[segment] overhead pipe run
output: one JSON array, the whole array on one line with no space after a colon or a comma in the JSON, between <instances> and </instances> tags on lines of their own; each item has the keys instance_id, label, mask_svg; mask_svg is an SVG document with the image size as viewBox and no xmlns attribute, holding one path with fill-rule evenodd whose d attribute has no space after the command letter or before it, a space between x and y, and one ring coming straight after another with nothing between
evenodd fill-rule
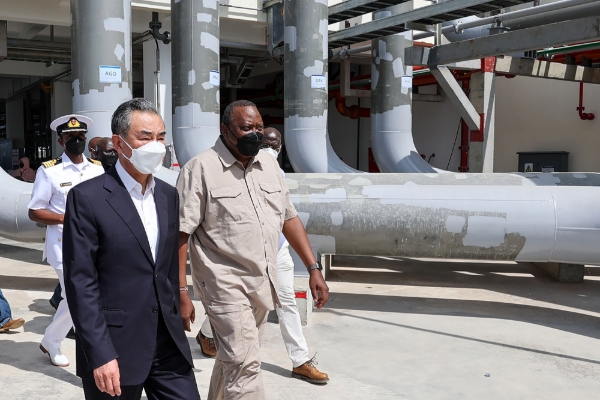
<instances>
[{"instance_id":1,"label":"overhead pipe run","mask_svg":"<svg viewBox=\"0 0 600 400\"><path fill-rule=\"evenodd\" d=\"M600 254L597 250L597 244L600 240L600 209L596 206L600 191L600 174L558 174L330 174L326 175L288 174L286 178L292 201L304 224L313 249L323 254L335 254L456 259L495 260L527 262L556 262L600 265Z\"/></svg>"},{"instance_id":2,"label":"overhead pipe run","mask_svg":"<svg viewBox=\"0 0 600 400\"><path fill-rule=\"evenodd\" d=\"M212 147L220 134L220 122L219 23L218 3L214 1L172 0L172 79L173 101L173 139L179 164L183 165L196 155Z\"/></svg>"},{"instance_id":3,"label":"overhead pipe run","mask_svg":"<svg viewBox=\"0 0 600 400\"><path fill-rule=\"evenodd\" d=\"M450 42L468 40L490 35L490 25L495 24L509 30L517 30L569 20L587 17L588 16L600 15L600 2L593 0L563 0L547 4L505 13L483 18L472 16L453 21L443 23L442 32ZM421 38L428 34L419 34Z\"/></svg>"},{"instance_id":4,"label":"overhead pipe run","mask_svg":"<svg viewBox=\"0 0 600 400\"><path fill-rule=\"evenodd\" d=\"M71 0L72 28L72 50L71 58L73 97L73 112L90 118L95 122L88 132L88 137L111 137L110 121L114 110L123 102L132 98L131 12L131 0L114 0L92 1Z\"/></svg>"},{"instance_id":5,"label":"overhead pipe run","mask_svg":"<svg viewBox=\"0 0 600 400\"><path fill-rule=\"evenodd\" d=\"M285 133L284 137L289 159L295 171L320 173L337 172L358 172L344 163L335 153L331 145L327 130L328 90L328 11L327 2L320 0L304 0L300 1L284 0L284 29L284 121Z\"/></svg>"}]
</instances>

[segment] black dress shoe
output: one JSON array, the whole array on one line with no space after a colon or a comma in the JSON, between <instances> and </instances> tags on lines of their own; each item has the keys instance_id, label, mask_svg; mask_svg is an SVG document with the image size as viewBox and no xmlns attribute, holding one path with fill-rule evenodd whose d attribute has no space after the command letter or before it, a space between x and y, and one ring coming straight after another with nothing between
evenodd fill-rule
<instances>
[{"instance_id":1,"label":"black dress shoe","mask_svg":"<svg viewBox=\"0 0 600 400\"><path fill-rule=\"evenodd\" d=\"M72 339L74 340L76 339L76 335L74 330L72 327L68 333L67 332L66 338Z\"/></svg>"}]
</instances>

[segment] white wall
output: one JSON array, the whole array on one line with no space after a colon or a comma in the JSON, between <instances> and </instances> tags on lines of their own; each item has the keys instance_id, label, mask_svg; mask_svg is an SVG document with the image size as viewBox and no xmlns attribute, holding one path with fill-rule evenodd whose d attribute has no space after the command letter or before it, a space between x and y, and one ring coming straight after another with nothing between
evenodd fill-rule
<instances>
[{"instance_id":1,"label":"white wall","mask_svg":"<svg viewBox=\"0 0 600 400\"><path fill-rule=\"evenodd\" d=\"M592 121L584 121L580 119L576 110L578 105L579 83L558 81L537 78L517 77L510 79L500 77L496 78L496 119L494 172L517 172L518 151L569 151L569 171L588 172L600 172L600 158L598 151L600 144L600 86L588 84L584 86L584 102L585 112L596 113L596 119Z\"/></svg>"}]
</instances>

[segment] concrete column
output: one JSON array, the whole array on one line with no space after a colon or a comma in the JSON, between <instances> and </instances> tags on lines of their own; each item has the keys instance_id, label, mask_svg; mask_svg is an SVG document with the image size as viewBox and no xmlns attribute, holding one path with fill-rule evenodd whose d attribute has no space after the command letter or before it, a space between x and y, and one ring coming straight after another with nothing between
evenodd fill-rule
<instances>
[{"instance_id":1,"label":"concrete column","mask_svg":"<svg viewBox=\"0 0 600 400\"><path fill-rule=\"evenodd\" d=\"M171 5L172 45L173 135L177 158L181 166L196 155L212 147L220 134L220 96L219 87L220 83L219 64L219 13L217 0L194 1L190 0L172 0Z\"/></svg>"},{"instance_id":2,"label":"concrete column","mask_svg":"<svg viewBox=\"0 0 600 400\"><path fill-rule=\"evenodd\" d=\"M171 78L172 74L171 53L171 44L166 45L162 41L158 41L160 62L160 84L159 103L160 107L159 111L164 121L167 134L166 139L167 144L173 143L172 126L172 85ZM155 80L156 62L156 42L152 39L143 43L143 64L144 86L144 97L154 103L157 89ZM163 24L162 31L171 31L170 18L160 20Z\"/></svg>"},{"instance_id":3,"label":"concrete column","mask_svg":"<svg viewBox=\"0 0 600 400\"><path fill-rule=\"evenodd\" d=\"M107 0L97 1L71 0L72 28L72 66L73 112L90 117L94 122L94 126L89 129L88 138L97 136L106 137L111 136L110 121L112 114L121 103L132 98L131 85L132 58L131 53L131 0Z\"/></svg>"},{"instance_id":4,"label":"concrete column","mask_svg":"<svg viewBox=\"0 0 600 400\"><path fill-rule=\"evenodd\" d=\"M495 58L491 57L482 60L482 71L471 75L470 90L470 98L476 111L480 114L480 118L481 122L479 131L471 131L469 149L469 171L476 173L480 172L489 173L493 173L494 156L495 114L495 76L494 72Z\"/></svg>"}]
</instances>

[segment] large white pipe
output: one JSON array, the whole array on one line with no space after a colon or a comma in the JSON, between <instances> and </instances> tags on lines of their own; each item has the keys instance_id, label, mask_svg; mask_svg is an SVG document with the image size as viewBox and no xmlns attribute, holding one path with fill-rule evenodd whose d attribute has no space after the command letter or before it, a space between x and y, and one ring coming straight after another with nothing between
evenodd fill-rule
<instances>
[{"instance_id":1,"label":"large white pipe","mask_svg":"<svg viewBox=\"0 0 600 400\"><path fill-rule=\"evenodd\" d=\"M404 50L412 45L412 31L406 32L372 40L371 87L371 144L374 157L380 170L387 173L428 173L441 172L422 159L414 144L412 129L412 67L403 64ZM387 10L374 13L372 18L379 19L392 15L392 11Z\"/></svg>"},{"instance_id":2,"label":"large white pipe","mask_svg":"<svg viewBox=\"0 0 600 400\"><path fill-rule=\"evenodd\" d=\"M328 18L327 0L305 0L299 1L285 0L284 31L285 39L284 88L284 136L287 153L295 172L321 173L334 172L358 172L344 163L335 153L331 145L327 129L328 95Z\"/></svg>"},{"instance_id":3,"label":"large white pipe","mask_svg":"<svg viewBox=\"0 0 600 400\"><path fill-rule=\"evenodd\" d=\"M557 262L600 265L600 254L596 247L600 239L600 209L596 205L600 192L600 174L302 174L288 174L286 178L291 194L291 198L305 226L314 250L325 254L339 254L420 257L450 259L508 260L528 262ZM572 186L585 183L593 186Z\"/></svg>"},{"instance_id":4,"label":"large white pipe","mask_svg":"<svg viewBox=\"0 0 600 400\"><path fill-rule=\"evenodd\" d=\"M46 227L42 225L39 225L29 219L27 207L31 199L33 184L17 180L9 175L0 167L0 185L3 189L0 195L0 237L23 242L43 242L45 237ZM163 168L154 176L174 186L178 176L178 172Z\"/></svg>"}]
</instances>

